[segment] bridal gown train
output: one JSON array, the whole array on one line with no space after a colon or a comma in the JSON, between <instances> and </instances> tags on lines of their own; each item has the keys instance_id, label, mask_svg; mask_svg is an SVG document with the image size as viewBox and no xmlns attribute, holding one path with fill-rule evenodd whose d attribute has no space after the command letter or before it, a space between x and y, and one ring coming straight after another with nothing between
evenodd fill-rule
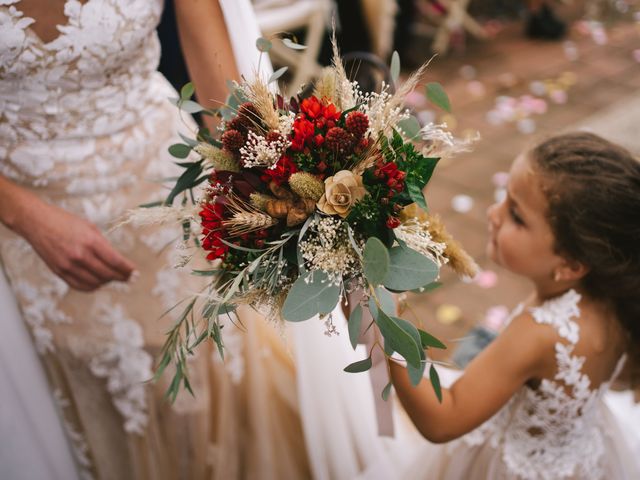
<instances>
[{"instance_id":1,"label":"bridal gown train","mask_svg":"<svg viewBox=\"0 0 640 480\"><path fill-rule=\"evenodd\" d=\"M160 319L163 312L200 288L194 278L173 268L181 252L172 246L180 236L174 227L120 228L111 232L110 227L128 209L163 198L167 191L155 180L174 173L166 147L179 141L176 132L186 133L193 123L181 124L176 110L166 99L177 95L156 69L160 50L154 30L162 9L162 0L66 0L63 9L68 22L59 28L59 37L45 44L29 27L37 21L21 13L19 0L0 0L0 173L45 200L96 223L116 248L136 263L141 276L129 283L112 283L91 294L74 291L48 269L26 241L0 225L0 262L45 369L52 396L30 400L43 403L42 416L56 406L74 455L78 477L109 479L160 479L309 478L311 474L299 416L293 360L278 332L247 309L240 312L247 333L227 328L228 357L224 365L210 346L200 348L189 366L196 398L183 393L172 406L163 397L168 377L154 384L149 381L171 317ZM2 359L15 361L2 376L14 383L2 384L3 414L25 419L23 427L3 420L1 435L10 435L10 428L30 430L36 440L38 418L21 412L7 412L6 407L30 382L39 383L24 360L27 344L17 336L14 344L1 343ZM44 446L40 451L15 451L15 456L40 462L40 453L57 454ZM6 464L0 467L1 478L32 478L27 471L15 472ZM67 479L63 460L57 477ZM3 322L15 320L5 308ZM54 429L49 431L49 438L59 438Z\"/></svg>"}]
</instances>

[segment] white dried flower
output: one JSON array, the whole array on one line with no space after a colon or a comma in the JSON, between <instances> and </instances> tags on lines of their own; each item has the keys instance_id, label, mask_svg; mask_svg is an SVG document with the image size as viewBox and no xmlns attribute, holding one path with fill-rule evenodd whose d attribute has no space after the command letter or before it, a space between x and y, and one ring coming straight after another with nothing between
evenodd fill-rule
<instances>
[{"instance_id":1,"label":"white dried flower","mask_svg":"<svg viewBox=\"0 0 640 480\"><path fill-rule=\"evenodd\" d=\"M241 157L244 163L244 168L261 167L271 167L275 165L289 146L291 142L283 136L278 140L267 141L265 137L259 135L249 130L247 142L240 150Z\"/></svg>"},{"instance_id":2,"label":"white dried flower","mask_svg":"<svg viewBox=\"0 0 640 480\"><path fill-rule=\"evenodd\" d=\"M432 260L440 267L448 262L448 258L445 255L445 251L448 246L444 243L434 241L428 229L430 224L426 221L422 221L416 218L410 218L394 230L396 237L406 243L409 248L417 251L428 258Z\"/></svg>"},{"instance_id":3,"label":"white dried flower","mask_svg":"<svg viewBox=\"0 0 640 480\"><path fill-rule=\"evenodd\" d=\"M447 131L447 123L437 124L429 123L420 130L421 138L427 142L427 146L423 148L421 153L425 156L445 158L460 153L470 151L472 144L481 138L478 132L464 139L454 137L451 132Z\"/></svg>"}]
</instances>

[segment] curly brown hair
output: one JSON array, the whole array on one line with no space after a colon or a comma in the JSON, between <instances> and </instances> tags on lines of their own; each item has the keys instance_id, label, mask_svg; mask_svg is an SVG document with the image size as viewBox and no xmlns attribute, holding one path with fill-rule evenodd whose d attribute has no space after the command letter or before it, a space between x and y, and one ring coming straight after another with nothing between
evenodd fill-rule
<instances>
[{"instance_id":1,"label":"curly brown hair","mask_svg":"<svg viewBox=\"0 0 640 480\"><path fill-rule=\"evenodd\" d=\"M555 136L541 143L529 152L529 157L543 176L543 186L548 202L548 218L555 237L555 251L590 268L581 284L588 296L609 303L614 309L618 320L628 333L630 342L629 351L633 360L634 384L639 380L640 362L640 162L627 150L591 133L577 132Z\"/></svg>"}]
</instances>

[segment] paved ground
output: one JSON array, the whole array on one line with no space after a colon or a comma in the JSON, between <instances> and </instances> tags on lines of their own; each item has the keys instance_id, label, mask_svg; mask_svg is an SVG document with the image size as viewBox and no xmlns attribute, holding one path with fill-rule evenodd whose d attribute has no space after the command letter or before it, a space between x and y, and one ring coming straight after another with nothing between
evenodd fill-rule
<instances>
[{"instance_id":1,"label":"paved ground","mask_svg":"<svg viewBox=\"0 0 640 480\"><path fill-rule=\"evenodd\" d=\"M499 268L487 259L484 250L487 237L485 213L495 196L494 173L506 171L517 153L546 135L581 126L589 126L596 132L613 139L640 153L640 17L635 22L632 11L604 27L605 36L585 23L575 22L565 42L534 42L523 37L521 23L506 24L492 40L468 42L466 49L434 60L425 81L439 81L445 88L453 105L453 116L436 113L436 121L446 120L455 125L456 134L463 135L470 130L479 130L482 138L471 152L441 164L426 193L432 210L441 214L449 229L488 272L484 274L484 286L473 283L463 283L448 272L443 275L444 286L428 295L409 295L407 303L410 309L405 316L423 321L425 327L450 344L465 335L471 326L484 321L491 307L504 306L511 308L527 295L530 287L525 281ZM531 92L531 87L547 104L546 114L521 115L521 121L493 125L488 119L488 113L495 108L497 96L508 96L517 99ZM429 56L427 40L417 39L410 53L412 59ZM460 194L471 198L470 210L464 212L454 209L451 201ZM417 110L427 117L435 113L418 97L413 100ZM541 91L541 86L531 82L542 82L547 91L555 89L553 99ZM531 103L531 99L520 100Z\"/></svg>"}]
</instances>

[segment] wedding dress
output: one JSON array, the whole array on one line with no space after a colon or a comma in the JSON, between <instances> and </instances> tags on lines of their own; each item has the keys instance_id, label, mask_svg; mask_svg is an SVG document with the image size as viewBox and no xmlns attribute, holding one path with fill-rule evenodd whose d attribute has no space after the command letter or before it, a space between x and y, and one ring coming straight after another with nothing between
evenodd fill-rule
<instances>
[{"instance_id":1,"label":"wedding dress","mask_svg":"<svg viewBox=\"0 0 640 480\"><path fill-rule=\"evenodd\" d=\"M156 180L175 174L166 148L195 125L181 122L176 110L166 99L177 94L156 70L160 50L154 30L162 9L162 0L67 0L63 6L68 23L58 27L59 37L44 43L29 26L39 21L22 14L19 0L0 0L0 173L41 198L95 223L117 249L135 262L141 274L135 282L109 284L90 295L72 290L50 271L25 240L0 225L0 262L33 341L31 346L17 335L15 344L1 343L2 359L12 359L0 375L10 381L2 386L2 414L25 420L21 428L14 422L1 422L3 444L19 438L10 429L24 430L24 449L8 459L15 466L31 461L49 470L48 478L160 479L310 478L307 454L299 417L293 362L277 331L248 310L239 312L247 332L226 328L227 360L223 364L211 345L201 346L189 364L195 398L184 393L171 405L163 397L169 378L147 383L173 317L160 315L200 288L195 278L174 268L181 251L173 246L181 235L174 226L137 229L127 226L111 231L110 227L129 208L165 197L166 189ZM43 395L43 384L26 362L27 350L35 347L44 365L52 396ZM60 436L61 424L75 457L76 471L70 475ZM38 478L5 462L0 468L1 478ZM61 452L42 445L35 422L52 425L45 438L61 446ZM3 322L18 322L3 302ZM54 403L62 423L51 422ZM19 399L25 388L33 406ZM55 457L48 464L42 454Z\"/></svg>"},{"instance_id":2,"label":"wedding dress","mask_svg":"<svg viewBox=\"0 0 640 480\"><path fill-rule=\"evenodd\" d=\"M554 379L544 379L536 390L524 385L511 400L494 416L472 432L448 444L434 445L423 440L420 447L414 447L414 460L408 464L401 478L439 480L508 480L628 480L640 478L638 409L634 410L625 399L610 395L609 385L623 366L625 355L621 358L609 381L594 386L582 369L586 358L573 354L580 340L580 327L574 320L581 314L578 305L580 297L573 289L562 296L528 310L537 323L551 325L557 332L559 338L555 346L557 369ZM622 418L611 410L610 405L631 415ZM513 315L523 310L520 306Z\"/></svg>"}]
</instances>

